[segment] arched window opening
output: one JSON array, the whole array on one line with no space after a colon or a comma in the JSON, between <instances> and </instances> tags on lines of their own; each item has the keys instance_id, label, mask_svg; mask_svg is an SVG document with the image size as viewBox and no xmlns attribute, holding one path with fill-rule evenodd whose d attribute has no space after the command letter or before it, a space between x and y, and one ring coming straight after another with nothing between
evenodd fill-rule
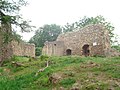
<instances>
[{"instance_id":1,"label":"arched window opening","mask_svg":"<svg viewBox=\"0 0 120 90\"><path fill-rule=\"evenodd\" d=\"M82 47L82 54L85 56L89 56L90 54L89 46L90 45L86 44Z\"/></svg>"},{"instance_id":2,"label":"arched window opening","mask_svg":"<svg viewBox=\"0 0 120 90\"><path fill-rule=\"evenodd\" d=\"M72 52L71 49L67 49L66 51L66 55L71 55Z\"/></svg>"}]
</instances>

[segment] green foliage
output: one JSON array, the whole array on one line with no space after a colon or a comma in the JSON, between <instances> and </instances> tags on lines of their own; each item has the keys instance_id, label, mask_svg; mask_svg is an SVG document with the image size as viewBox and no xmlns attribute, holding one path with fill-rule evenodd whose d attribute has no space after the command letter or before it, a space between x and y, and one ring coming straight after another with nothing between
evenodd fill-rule
<instances>
[{"instance_id":1,"label":"green foliage","mask_svg":"<svg viewBox=\"0 0 120 90\"><path fill-rule=\"evenodd\" d=\"M24 6L28 3L23 0L18 0L18 2L17 2L13 0L10 1L6 0L0 0L0 5L1 11L3 11L7 13L9 12L10 13L14 13L18 11L19 11L21 6Z\"/></svg>"},{"instance_id":2,"label":"green foliage","mask_svg":"<svg viewBox=\"0 0 120 90\"><path fill-rule=\"evenodd\" d=\"M65 87L67 87L72 85L77 81L75 79L71 78L66 78L60 81L60 85L61 85Z\"/></svg>"},{"instance_id":3,"label":"green foliage","mask_svg":"<svg viewBox=\"0 0 120 90\"><path fill-rule=\"evenodd\" d=\"M42 53L42 47L36 47L35 50L35 54L36 56L40 56Z\"/></svg>"},{"instance_id":4,"label":"green foliage","mask_svg":"<svg viewBox=\"0 0 120 90\"><path fill-rule=\"evenodd\" d=\"M41 61L47 61L49 57L50 56L45 55L41 55L40 58Z\"/></svg>"},{"instance_id":5,"label":"green foliage","mask_svg":"<svg viewBox=\"0 0 120 90\"><path fill-rule=\"evenodd\" d=\"M0 73L3 72L3 68L0 67Z\"/></svg>"},{"instance_id":6,"label":"green foliage","mask_svg":"<svg viewBox=\"0 0 120 90\"><path fill-rule=\"evenodd\" d=\"M29 40L30 43L34 43L37 47L43 47L45 42L50 41L55 41L57 39L58 35L62 33L62 32L66 33L67 32L73 31L77 28L82 28L88 25L93 24L101 24L106 27L107 30L109 30L109 34L110 38L114 37L114 35L112 31L114 30L114 27L110 24L112 23L107 22L103 16L90 17L86 17L86 16L84 17L78 21L71 24L67 23L66 25L61 28L60 26L54 24L48 25L44 25L44 26L39 28L36 32L34 36ZM112 43L112 38L111 41ZM62 30L63 28L63 32Z\"/></svg>"},{"instance_id":7,"label":"green foliage","mask_svg":"<svg viewBox=\"0 0 120 90\"><path fill-rule=\"evenodd\" d=\"M0 33L3 33L1 34L3 37L3 44L5 43L9 44L7 43L11 42L13 39L19 41L21 40L21 36L17 34L16 35L16 30L15 30L11 28L11 24L16 25L14 26L19 27L21 28L21 32L22 31L28 32L31 31L32 27L33 26L29 25L29 21L22 20L24 19L20 16L22 15L19 15L19 12L22 6L26 6L27 4L27 2L23 0L16 0L18 1L12 0L0 0L0 22L1 26Z\"/></svg>"},{"instance_id":8,"label":"green foliage","mask_svg":"<svg viewBox=\"0 0 120 90\"><path fill-rule=\"evenodd\" d=\"M27 57L17 56L13 55L15 56L11 56L13 57L8 61L12 61L11 62L13 61L20 62L27 62L28 60L28 58Z\"/></svg>"},{"instance_id":9,"label":"green foliage","mask_svg":"<svg viewBox=\"0 0 120 90\"><path fill-rule=\"evenodd\" d=\"M112 48L114 48L120 52L120 45L116 45L112 46Z\"/></svg>"},{"instance_id":10,"label":"green foliage","mask_svg":"<svg viewBox=\"0 0 120 90\"><path fill-rule=\"evenodd\" d=\"M0 76L0 90L22 90L28 86L31 86L31 84L33 81L37 80L38 77L34 77L34 74L32 73L31 74L26 74L26 75L18 76L18 77L16 77L15 78L11 80L10 78L7 77L2 77ZM34 77L34 78L33 78Z\"/></svg>"},{"instance_id":11,"label":"green foliage","mask_svg":"<svg viewBox=\"0 0 120 90\"><path fill-rule=\"evenodd\" d=\"M50 82L49 83L49 78L46 74L45 76L43 76L37 80L38 81L36 82L40 84L40 86L49 86Z\"/></svg>"},{"instance_id":12,"label":"green foliage","mask_svg":"<svg viewBox=\"0 0 120 90\"><path fill-rule=\"evenodd\" d=\"M92 83L88 85L86 85L86 87L81 88L84 90L97 90L95 89L102 90L107 90L108 88L107 87L108 85L104 83L100 82L95 82L97 83Z\"/></svg>"},{"instance_id":13,"label":"green foliage","mask_svg":"<svg viewBox=\"0 0 120 90\"><path fill-rule=\"evenodd\" d=\"M37 46L35 47L43 47L45 42L48 41L55 41L58 36L61 32L62 30L59 25L53 24L49 25L44 25L44 26L39 28L35 33L35 35L31 38L29 42L32 43L33 43Z\"/></svg>"},{"instance_id":14,"label":"green foliage","mask_svg":"<svg viewBox=\"0 0 120 90\"><path fill-rule=\"evenodd\" d=\"M23 0L13 1L15 0L8 1L10 0L0 0L0 20L2 24L9 24L7 23L12 24L13 24L22 28L20 29L23 31L30 31L32 26L29 25L29 21L28 21L22 20L24 19L20 16L22 15L19 15L19 12L22 6L26 6L27 4L27 2Z\"/></svg>"},{"instance_id":15,"label":"green foliage","mask_svg":"<svg viewBox=\"0 0 120 90\"><path fill-rule=\"evenodd\" d=\"M17 56L13 57L13 61L18 61L23 63L23 64L28 67L25 67L20 70L19 71L20 68L13 67L11 68L8 66L4 66L0 68L0 90L40 90L38 89L45 90L51 90L55 88L58 90L59 90L59 87L63 87L67 90L70 90L77 82L80 87L81 85L80 90L97 90L95 89L106 90L112 88L116 90L120 90L118 81L120 78L120 71L119 73L120 68L119 65L120 61L120 57L109 57L111 58L105 57L86 57L72 56L54 57L49 57L50 60L49 67L46 68L43 72L39 72L38 76L35 76L36 72L40 69L44 68L45 67L41 65L45 63L45 58L49 58L46 56L42 56L43 60L34 60L30 62L27 60L30 58L22 57L15 57ZM50 82L49 77L50 76L55 73L61 77L58 83L54 84ZM6 70L7 69L11 71L8 74Z\"/></svg>"},{"instance_id":16,"label":"green foliage","mask_svg":"<svg viewBox=\"0 0 120 90\"><path fill-rule=\"evenodd\" d=\"M16 72L24 69L24 66L17 66L13 64L13 62L16 63L21 63L22 65L22 62L27 62L28 60L28 58L24 57L13 56L11 59L8 59L3 62L3 66L5 66L11 70L12 72Z\"/></svg>"},{"instance_id":17,"label":"green foliage","mask_svg":"<svg viewBox=\"0 0 120 90\"><path fill-rule=\"evenodd\" d=\"M12 32L7 32L9 33L3 32L2 31L3 39L3 44L7 44L13 40L16 40L18 42L22 41L21 36L15 32L14 31Z\"/></svg>"}]
</instances>

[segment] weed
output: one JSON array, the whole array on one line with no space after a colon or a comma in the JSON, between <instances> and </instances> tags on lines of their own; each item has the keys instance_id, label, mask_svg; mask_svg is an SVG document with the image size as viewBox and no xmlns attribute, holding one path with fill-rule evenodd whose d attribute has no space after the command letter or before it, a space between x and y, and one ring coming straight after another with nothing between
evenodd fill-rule
<instances>
[{"instance_id":1,"label":"weed","mask_svg":"<svg viewBox=\"0 0 120 90\"><path fill-rule=\"evenodd\" d=\"M49 57L46 55L41 55L40 58L41 61L47 61Z\"/></svg>"},{"instance_id":2,"label":"weed","mask_svg":"<svg viewBox=\"0 0 120 90\"><path fill-rule=\"evenodd\" d=\"M60 81L60 85L65 86L63 87L67 87L72 85L77 81L73 78L66 78Z\"/></svg>"}]
</instances>

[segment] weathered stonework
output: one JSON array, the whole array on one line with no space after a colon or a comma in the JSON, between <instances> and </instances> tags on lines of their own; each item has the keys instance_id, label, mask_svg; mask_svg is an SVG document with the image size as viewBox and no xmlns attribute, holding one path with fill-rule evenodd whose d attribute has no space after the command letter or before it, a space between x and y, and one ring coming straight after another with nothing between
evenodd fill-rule
<instances>
[{"instance_id":1,"label":"weathered stonework","mask_svg":"<svg viewBox=\"0 0 120 90\"><path fill-rule=\"evenodd\" d=\"M3 22L1 18L0 25L0 66L1 66L4 60L9 58L14 55L21 56L26 56L35 57L35 45L34 44L30 44L21 42L20 43L13 41L10 40L12 39L7 36L10 35L8 36L12 35L12 28L10 22L4 22L4 19ZM6 16L4 13L0 12L0 17L5 16ZM5 41L7 42L4 42Z\"/></svg>"},{"instance_id":2,"label":"weathered stonework","mask_svg":"<svg viewBox=\"0 0 120 90\"><path fill-rule=\"evenodd\" d=\"M46 42L44 47L42 51L44 55L45 54L49 55L49 56L53 55L57 56L55 55L59 56L63 56L64 54L64 46L65 48L64 43L63 41L56 41L52 42Z\"/></svg>"},{"instance_id":3,"label":"weathered stonework","mask_svg":"<svg viewBox=\"0 0 120 90\"><path fill-rule=\"evenodd\" d=\"M19 43L14 41L12 42L11 43L13 55L20 56L26 56L35 57L35 46L36 45L22 42Z\"/></svg>"},{"instance_id":4,"label":"weathered stonework","mask_svg":"<svg viewBox=\"0 0 120 90\"><path fill-rule=\"evenodd\" d=\"M19 56L26 56L35 57L35 45L33 44L26 43L22 42L18 43L17 41L13 41L6 43L2 42L5 40L3 40L4 38L4 34L7 33L11 33L11 26L8 22L8 25L7 23L5 24L1 24L0 27L0 63L4 60L9 58L14 55Z\"/></svg>"},{"instance_id":5,"label":"weathered stonework","mask_svg":"<svg viewBox=\"0 0 120 90\"><path fill-rule=\"evenodd\" d=\"M83 55L82 50L83 52L83 46L88 45L89 47L89 52L90 52L89 54L90 56L97 55L109 56L109 52L111 48L110 43L109 35L108 35L109 33L103 25L97 24L95 25L89 25L79 30L76 30L76 32L71 32L64 34L59 35L56 41L52 42L46 42L44 47L43 48L43 54L59 56L68 55L68 54L73 55Z\"/></svg>"}]
</instances>

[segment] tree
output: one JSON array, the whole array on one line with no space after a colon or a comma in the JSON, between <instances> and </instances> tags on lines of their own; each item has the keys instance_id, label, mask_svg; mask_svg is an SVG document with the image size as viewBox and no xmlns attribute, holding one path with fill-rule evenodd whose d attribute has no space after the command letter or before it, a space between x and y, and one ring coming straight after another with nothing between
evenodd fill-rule
<instances>
[{"instance_id":1,"label":"tree","mask_svg":"<svg viewBox=\"0 0 120 90\"><path fill-rule=\"evenodd\" d=\"M73 31L75 28L75 23L70 24L68 23L63 27L63 31L64 33Z\"/></svg>"},{"instance_id":2,"label":"tree","mask_svg":"<svg viewBox=\"0 0 120 90\"><path fill-rule=\"evenodd\" d=\"M35 54L36 56L40 56L42 53L42 47L36 47L35 50Z\"/></svg>"},{"instance_id":3,"label":"tree","mask_svg":"<svg viewBox=\"0 0 120 90\"><path fill-rule=\"evenodd\" d=\"M110 24L112 23L107 22L103 16L99 15L100 16L92 17L88 17L84 16L83 18L78 21L71 24L67 23L68 24L63 27L63 32L65 33L69 31L73 31L77 28L82 28L90 24L101 24L105 26L108 31L109 29L109 34L111 42L112 44L112 37L114 37L114 35L112 31L114 30L114 27Z\"/></svg>"},{"instance_id":4,"label":"tree","mask_svg":"<svg viewBox=\"0 0 120 90\"><path fill-rule=\"evenodd\" d=\"M13 28L12 30L12 25L18 26L20 27L22 31L26 31L26 32L31 30L31 25L30 27L29 22L24 20L19 14L20 9L22 6L26 6L27 4L28 3L23 0L0 0L0 26L1 24L0 29L0 64L2 65L3 62L7 56L6 56L6 52L8 48L7 46L8 46L10 42L14 39L16 40L20 39L20 35L16 34L15 30Z\"/></svg>"},{"instance_id":5,"label":"tree","mask_svg":"<svg viewBox=\"0 0 120 90\"><path fill-rule=\"evenodd\" d=\"M60 26L55 24L50 24L52 25L44 25L44 26L39 28L35 33L35 34L29 41L30 43L34 43L36 46L37 47L43 47L45 42L48 41L55 41L58 36L62 31L61 27Z\"/></svg>"},{"instance_id":6,"label":"tree","mask_svg":"<svg viewBox=\"0 0 120 90\"><path fill-rule=\"evenodd\" d=\"M19 12L22 6L26 6L27 4L27 2L23 0L16 0L18 1L14 0L0 0L0 23L3 25L8 24L12 24L21 28L21 30L27 32L31 31L32 27L33 26L29 25L29 21L25 21L19 14ZM17 36L14 29L11 29L11 33L11 34L8 35L10 39L11 37L11 35L13 35L12 39L15 35ZM6 36L7 34L7 32L5 31ZM5 41L8 42L10 41ZM11 28L11 26L9 27Z\"/></svg>"}]
</instances>

